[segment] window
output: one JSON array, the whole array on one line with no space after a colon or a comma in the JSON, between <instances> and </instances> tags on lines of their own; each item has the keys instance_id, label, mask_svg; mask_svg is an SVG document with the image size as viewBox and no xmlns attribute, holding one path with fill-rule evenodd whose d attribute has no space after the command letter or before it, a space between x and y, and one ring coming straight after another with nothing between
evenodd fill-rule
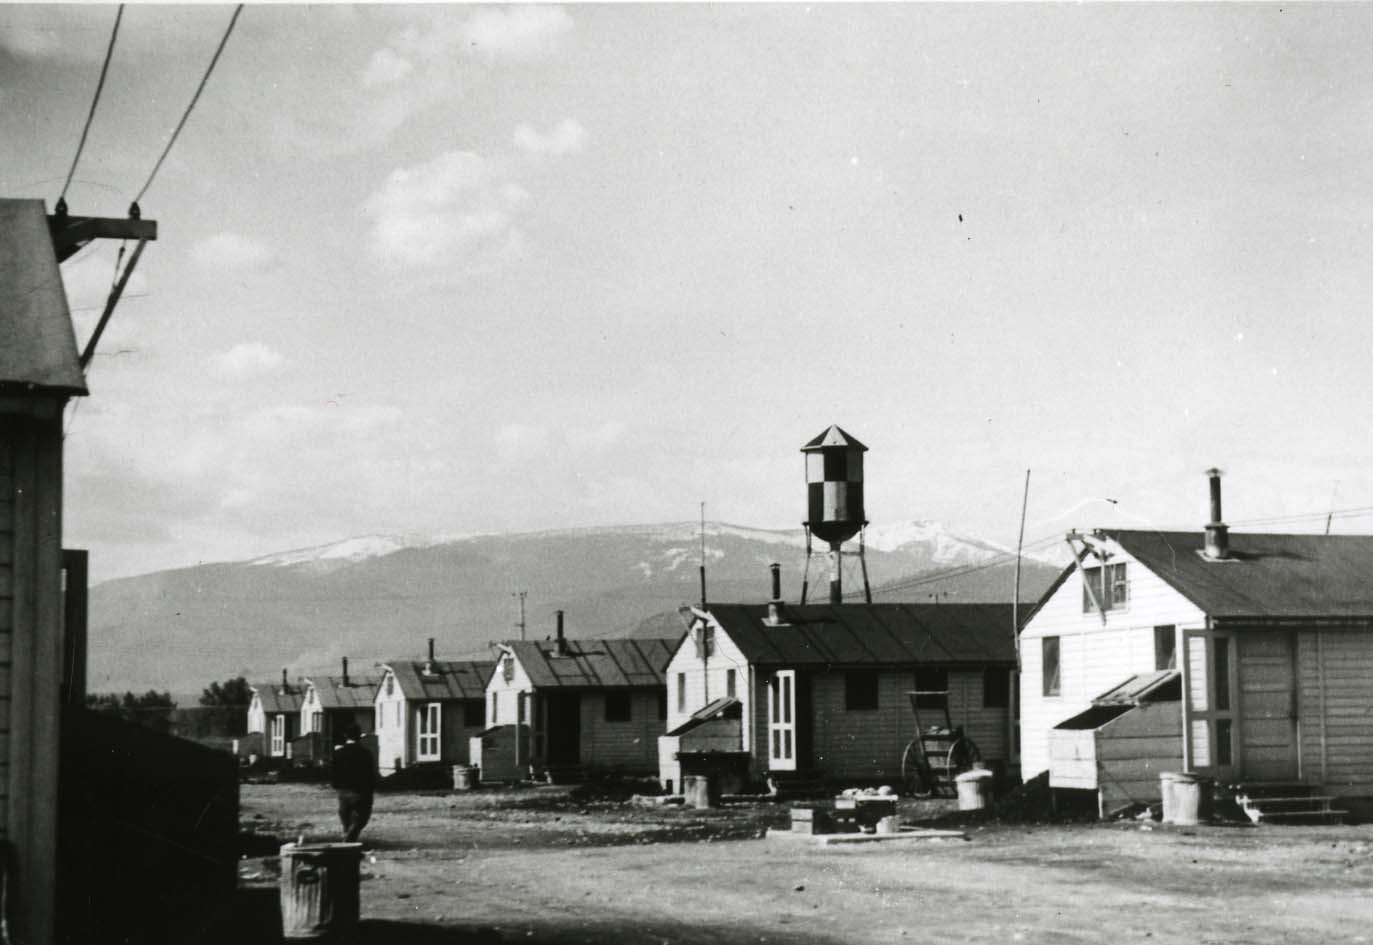
<instances>
[{"instance_id":1,"label":"window","mask_svg":"<svg viewBox=\"0 0 1373 945\"><path fill-rule=\"evenodd\" d=\"M1124 562L1096 567L1082 569L1083 579L1083 613L1094 611L1096 607L1092 599L1093 591L1100 601L1102 608L1107 611L1124 609L1128 602L1128 584L1126 572L1126 564Z\"/></svg>"},{"instance_id":2,"label":"window","mask_svg":"<svg viewBox=\"0 0 1373 945\"><path fill-rule=\"evenodd\" d=\"M514 657L508 654L501 660L501 665L503 678L507 683L513 681L514 675Z\"/></svg>"},{"instance_id":3,"label":"window","mask_svg":"<svg viewBox=\"0 0 1373 945\"><path fill-rule=\"evenodd\" d=\"M989 667L983 670L983 708L1009 708L1011 692L1010 679L1010 671L1006 669Z\"/></svg>"},{"instance_id":4,"label":"window","mask_svg":"<svg viewBox=\"0 0 1373 945\"><path fill-rule=\"evenodd\" d=\"M394 720L397 728L401 727L402 723L402 703L400 702L393 703L394 709Z\"/></svg>"},{"instance_id":5,"label":"window","mask_svg":"<svg viewBox=\"0 0 1373 945\"><path fill-rule=\"evenodd\" d=\"M680 713L686 711L686 673L679 673L676 675L677 691L677 711Z\"/></svg>"},{"instance_id":6,"label":"window","mask_svg":"<svg viewBox=\"0 0 1373 945\"><path fill-rule=\"evenodd\" d=\"M496 725L498 722L498 693L493 692L491 695L490 720L490 725Z\"/></svg>"},{"instance_id":7,"label":"window","mask_svg":"<svg viewBox=\"0 0 1373 945\"><path fill-rule=\"evenodd\" d=\"M485 723L484 704L482 700L469 700L464 703L464 726L469 728L478 727L476 728L484 727Z\"/></svg>"},{"instance_id":8,"label":"window","mask_svg":"<svg viewBox=\"0 0 1373 945\"><path fill-rule=\"evenodd\" d=\"M1228 637L1216 637L1214 648L1214 669L1215 691L1214 710L1230 710L1230 649Z\"/></svg>"},{"instance_id":9,"label":"window","mask_svg":"<svg viewBox=\"0 0 1373 945\"><path fill-rule=\"evenodd\" d=\"M1056 636L1047 636L1041 639L1041 657L1042 695L1046 697L1058 697L1061 693L1060 666L1060 638Z\"/></svg>"},{"instance_id":10,"label":"window","mask_svg":"<svg viewBox=\"0 0 1373 945\"><path fill-rule=\"evenodd\" d=\"M311 713L311 732L322 733L324 728L323 721L323 712L318 710Z\"/></svg>"},{"instance_id":11,"label":"window","mask_svg":"<svg viewBox=\"0 0 1373 945\"><path fill-rule=\"evenodd\" d=\"M945 668L918 668L915 672L915 706L921 709L943 709L947 707L949 686L948 672Z\"/></svg>"},{"instance_id":12,"label":"window","mask_svg":"<svg viewBox=\"0 0 1373 945\"><path fill-rule=\"evenodd\" d=\"M382 705L376 705L374 712L375 719L374 724L374 728L378 730L384 727L384 711Z\"/></svg>"},{"instance_id":13,"label":"window","mask_svg":"<svg viewBox=\"0 0 1373 945\"><path fill-rule=\"evenodd\" d=\"M604 717L606 722L628 722L632 720L632 705L631 694L627 692L607 692L605 696Z\"/></svg>"},{"instance_id":14,"label":"window","mask_svg":"<svg viewBox=\"0 0 1373 945\"><path fill-rule=\"evenodd\" d=\"M440 759L440 739L441 707L440 703L428 703L420 708L417 753L418 761L435 761Z\"/></svg>"},{"instance_id":15,"label":"window","mask_svg":"<svg viewBox=\"0 0 1373 945\"><path fill-rule=\"evenodd\" d=\"M285 752L285 727L286 719L284 715L274 715L271 720L271 733L270 754L274 757L281 757Z\"/></svg>"},{"instance_id":16,"label":"window","mask_svg":"<svg viewBox=\"0 0 1373 945\"><path fill-rule=\"evenodd\" d=\"M695 647L695 654L698 659L707 659L713 655L714 649L713 628L707 624L703 623L697 625L692 634Z\"/></svg>"},{"instance_id":17,"label":"window","mask_svg":"<svg viewBox=\"0 0 1373 945\"><path fill-rule=\"evenodd\" d=\"M1176 652L1176 629L1174 625L1154 626L1154 639L1155 669L1159 671L1177 669Z\"/></svg>"},{"instance_id":18,"label":"window","mask_svg":"<svg viewBox=\"0 0 1373 945\"><path fill-rule=\"evenodd\" d=\"M845 709L851 711L877 710L878 706L878 672L873 670L852 670L845 673Z\"/></svg>"},{"instance_id":19,"label":"window","mask_svg":"<svg viewBox=\"0 0 1373 945\"><path fill-rule=\"evenodd\" d=\"M736 697L736 670L731 668L726 671L726 696L730 698Z\"/></svg>"}]
</instances>

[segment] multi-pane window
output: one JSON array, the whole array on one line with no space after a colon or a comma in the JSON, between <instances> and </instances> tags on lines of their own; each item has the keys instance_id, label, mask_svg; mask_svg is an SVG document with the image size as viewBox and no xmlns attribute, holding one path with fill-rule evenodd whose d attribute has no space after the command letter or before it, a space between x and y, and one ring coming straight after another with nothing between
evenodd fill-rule
<instances>
[{"instance_id":1,"label":"multi-pane window","mask_svg":"<svg viewBox=\"0 0 1373 945\"><path fill-rule=\"evenodd\" d=\"M1083 579L1083 612L1087 613L1095 610L1094 595L1105 611L1124 609L1128 603L1128 583L1126 569L1126 563L1118 563L1082 569Z\"/></svg>"},{"instance_id":2,"label":"multi-pane window","mask_svg":"<svg viewBox=\"0 0 1373 945\"><path fill-rule=\"evenodd\" d=\"M1060 662L1060 638L1056 636L1046 636L1041 639L1041 659L1042 695L1046 697L1058 697L1061 693Z\"/></svg>"},{"instance_id":3,"label":"multi-pane window","mask_svg":"<svg viewBox=\"0 0 1373 945\"><path fill-rule=\"evenodd\" d=\"M726 696L730 698L736 697L736 670L731 668L726 670Z\"/></svg>"},{"instance_id":4,"label":"multi-pane window","mask_svg":"<svg viewBox=\"0 0 1373 945\"><path fill-rule=\"evenodd\" d=\"M1169 670L1177 668L1176 649L1176 627L1172 625L1154 626L1154 636L1155 670Z\"/></svg>"},{"instance_id":5,"label":"multi-pane window","mask_svg":"<svg viewBox=\"0 0 1373 945\"><path fill-rule=\"evenodd\" d=\"M279 757L285 754L285 733L286 717L282 715L274 715L271 720L271 737L270 752L272 756Z\"/></svg>"},{"instance_id":6,"label":"multi-pane window","mask_svg":"<svg viewBox=\"0 0 1373 945\"><path fill-rule=\"evenodd\" d=\"M420 707L417 749L417 758L421 761L434 761L440 758L441 703L429 703Z\"/></svg>"},{"instance_id":7,"label":"multi-pane window","mask_svg":"<svg viewBox=\"0 0 1373 945\"><path fill-rule=\"evenodd\" d=\"M677 703L677 712L686 712L686 673L676 673Z\"/></svg>"},{"instance_id":8,"label":"multi-pane window","mask_svg":"<svg viewBox=\"0 0 1373 945\"><path fill-rule=\"evenodd\" d=\"M879 701L878 673L874 670L852 670L845 673L845 707L847 711L877 710Z\"/></svg>"},{"instance_id":9,"label":"multi-pane window","mask_svg":"<svg viewBox=\"0 0 1373 945\"><path fill-rule=\"evenodd\" d=\"M627 692L606 692L604 700L604 717L606 722L628 722L632 720L632 713L631 694Z\"/></svg>"}]
</instances>

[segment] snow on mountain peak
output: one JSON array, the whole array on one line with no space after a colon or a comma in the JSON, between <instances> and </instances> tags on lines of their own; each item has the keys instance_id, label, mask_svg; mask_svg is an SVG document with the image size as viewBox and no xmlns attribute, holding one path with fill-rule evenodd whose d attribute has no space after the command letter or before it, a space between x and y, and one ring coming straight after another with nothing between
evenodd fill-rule
<instances>
[{"instance_id":1,"label":"snow on mountain peak","mask_svg":"<svg viewBox=\"0 0 1373 945\"><path fill-rule=\"evenodd\" d=\"M262 565L285 566L322 563L327 564L343 564L384 556L406 548L427 546L433 542L426 539L410 539L397 536L371 535L346 539L338 542L268 555L249 561L249 565Z\"/></svg>"}]
</instances>

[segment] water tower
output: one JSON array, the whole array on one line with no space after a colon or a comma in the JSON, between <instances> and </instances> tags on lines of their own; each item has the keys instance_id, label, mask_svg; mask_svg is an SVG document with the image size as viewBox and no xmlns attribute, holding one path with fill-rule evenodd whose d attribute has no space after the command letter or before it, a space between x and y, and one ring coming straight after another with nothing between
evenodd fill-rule
<instances>
[{"instance_id":1,"label":"water tower","mask_svg":"<svg viewBox=\"0 0 1373 945\"><path fill-rule=\"evenodd\" d=\"M808 576L812 548L811 537L815 537L829 544L830 604L842 603L842 544L857 535L860 539L857 555L861 565L866 601L871 604L862 536L866 523L863 499L863 454L868 448L835 424L800 448L805 455L808 498L808 518L805 522ZM802 604L808 592L808 580L803 580Z\"/></svg>"}]
</instances>

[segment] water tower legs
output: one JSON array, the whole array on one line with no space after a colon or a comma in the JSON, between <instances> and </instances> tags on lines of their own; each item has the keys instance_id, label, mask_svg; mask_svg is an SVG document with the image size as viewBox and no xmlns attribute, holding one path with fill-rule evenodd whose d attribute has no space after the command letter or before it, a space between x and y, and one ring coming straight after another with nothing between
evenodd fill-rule
<instances>
[{"instance_id":1,"label":"water tower legs","mask_svg":"<svg viewBox=\"0 0 1373 945\"><path fill-rule=\"evenodd\" d=\"M836 605L842 603L842 542L830 542L829 562L830 568L830 603Z\"/></svg>"}]
</instances>

